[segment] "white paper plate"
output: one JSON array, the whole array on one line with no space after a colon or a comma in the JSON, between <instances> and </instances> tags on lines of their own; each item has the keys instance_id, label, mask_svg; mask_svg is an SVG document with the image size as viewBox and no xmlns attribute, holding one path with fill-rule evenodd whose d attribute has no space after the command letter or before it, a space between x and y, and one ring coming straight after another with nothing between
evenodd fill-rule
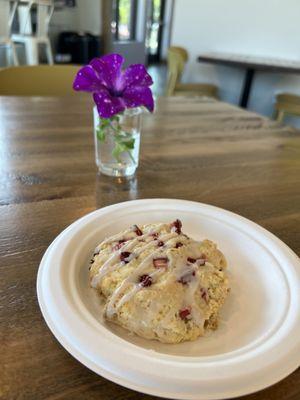
<instances>
[{"instance_id":1,"label":"white paper plate","mask_svg":"<svg viewBox=\"0 0 300 400\"><path fill-rule=\"evenodd\" d=\"M58 340L72 355L86 366L105 378L135 390L159 396L180 399L225 399L250 393L266 387L280 380L296 369L300 363L300 260L283 242L267 231L249 220L227 211L211 206L189 201L165 199L150 199L126 202L107 207L88 214L71 225L58 236L45 253L39 269L37 283L38 299L44 317L49 327ZM142 339L129 334L125 330L103 322L101 315L101 301L93 289L88 288L88 262L94 248L103 238L126 228L131 225L163 221L169 222L177 218L182 219L184 232L198 239L209 238L218 243L228 260L231 285L231 293L222 311L219 329L205 337L192 342L175 345L168 345Z\"/></svg>"}]
</instances>

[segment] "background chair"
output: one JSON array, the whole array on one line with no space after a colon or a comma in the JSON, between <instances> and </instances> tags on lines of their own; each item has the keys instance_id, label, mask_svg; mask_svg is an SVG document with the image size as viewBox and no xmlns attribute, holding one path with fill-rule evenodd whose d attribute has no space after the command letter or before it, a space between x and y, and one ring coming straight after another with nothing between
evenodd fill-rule
<instances>
[{"instance_id":1,"label":"background chair","mask_svg":"<svg viewBox=\"0 0 300 400\"><path fill-rule=\"evenodd\" d=\"M275 118L278 122L282 122L285 116L288 115L300 116L300 96L298 96L293 94L285 93L281 93L283 94L278 94L276 97L275 110Z\"/></svg>"},{"instance_id":2,"label":"background chair","mask_svg":"<svg viewBox=\"0 0 300 400\"><path fill-rule=\"evenodd\" d=\"M31 65L35 65L39 63L39 45L45 45L48 64L53 64L53 56L50 42L48 32L49 25L54 9L53 1L49 0L30 0L24 3L24 0L22 2L18 7L19 27L19 33L12 35L12 40L17 43L21 43L25 45L26 59L27 64ZM33 5L36 6L37 12L37 25L36 32L34 35L32 29L31 13Z\"/></svg>"},{"instance_id":3,"label":"background chair","mask_svg":"<svg viewBox=\"0 0 300 400\"><path fill-rule=\"evenodd\" d=\"M11 50L13 63L15 65L19 65L18 61L15 45L11 38L11 30L13 21L17 7L18 1L0 0L0 46L4 46L6 51L6 60L8 66L10 64L9 55L9 50Z\"/></svg>"},{"instance_id":4,"label":"background chair","mask_svg":"<svg viewBox=\"0 0 300 400\"><path fill-rule=\"evenodd\" d=\"M5 68L0 71L0 95L25 96L56 96L73 95L74 93L72 86L75 75L80 66L70 65L55 65L53 66L43 65L37 66L25 66Z\"/></svg>"},{"instance_id":5,"label":"background chair","mask_svg":"<svg viewBox=\"0 0 300 400\"><path fill-rule=\"evenodd\" d=\"M194 83L180 83L183 71L186 63L188 59L188 54L186 50L181 47L174 46L169 48L168 53L168 80L166 94L167 96L178 95L182 95L207 96L211 97L218 98L218 88L214 85L210 84Z\"/></svg>"}]
</instances>

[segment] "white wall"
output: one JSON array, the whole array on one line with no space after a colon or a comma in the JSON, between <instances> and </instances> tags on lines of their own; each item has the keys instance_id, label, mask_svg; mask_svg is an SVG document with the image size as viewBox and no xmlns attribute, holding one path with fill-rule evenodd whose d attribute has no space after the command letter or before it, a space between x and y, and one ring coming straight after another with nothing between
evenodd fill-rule
<instances>
[{"instance_id":1,"label":"white wall","mask_svg":"<svg viewBox=\"0 0 300 400\"><path fill-rule=\"evenodd\" d=\"M93 34L98 35L102 32L101 0L77 0L78 8L78 20L79 30L83 31L87 31Z\"/></svg>"},{"instance_id":2,"label":"white wall","mask_svg":"<svg viewBox=\"0 0 300 400\"><path fill-rule=\"evenodd\" d=\"M55 35L59 32L64 31L74 31L78 32L82 31L89 32L93 34L97 35L101 34L102 30L101 4L101 0L77 0L77 6L73 8L65 8L62 10L55 10L50 23L50 32Z\"/></svg>"},{"instance_id":3,"label":"white wall","mask_svg":"<svg viewBox=\"0 0 300 400\"><path fill-rule=\"evenodd\" d=\"M55 37L56 37L59 32L64 31L74 31L78 30L78 7L74 7L76 8L67 8L60 10L55 10L51 19L49 33L50 31L50 36Z\"/></svg>"},{"instance_id":4,"label":"white wall","mask_svg":"<svg viewBox=\"0 0 300 400\"><path fill-rule=\"evenodd\" d=\"M184 81L207 82L215 83L219 86L221 98L226 101L238 103L244 75L244 70L198 63L197 58L202 52L217 51L259 56L290 59L300 61L300 0L175 0L172 34L171 43L187 48L190 58L184 77ZM256 73L249 104L250 109L266 115L271 115L273 110L274 94L283 91L290 91L300 95L300 75L269 73Z\"/></svg>"}]
</instances>

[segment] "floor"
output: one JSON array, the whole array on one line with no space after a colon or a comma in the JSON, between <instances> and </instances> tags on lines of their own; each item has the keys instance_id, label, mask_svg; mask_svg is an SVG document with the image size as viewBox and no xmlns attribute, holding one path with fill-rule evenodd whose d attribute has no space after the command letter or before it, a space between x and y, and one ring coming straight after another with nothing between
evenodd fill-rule
<instances>
[{"instance_id":1,"label":"floor","mask_svg":"<svg viewBox=\"0 0 300 400\"><path fill-rule=\"evenodd\" d=\"M147 67L147 69L152 78L154 83L152 87L153 92L155 96L161 96L165 94L165 90L167 81L167 65L165 64L153 64Z\"/></svg>"}]
</instances>

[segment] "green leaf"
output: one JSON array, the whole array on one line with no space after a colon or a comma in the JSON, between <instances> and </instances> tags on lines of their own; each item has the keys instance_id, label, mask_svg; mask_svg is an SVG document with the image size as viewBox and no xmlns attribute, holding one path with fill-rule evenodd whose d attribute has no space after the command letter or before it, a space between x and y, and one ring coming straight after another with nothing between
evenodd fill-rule
<instances>
[{"instance_id":1,"label":"green leaf","mask_svg":"<svg viewBox=\"0 0 300 400\"><path fill-rule=\"evenodd\" d=\"M126 147L129 149L134 149L135 139L133 138L125 141L122 142L126 145Z\"/></svg>"},{"instance_id":2,"label":"green leaf","mask_svg":"<svg viewBox=\"0 0 300 400\"><path fill-rule=\"evenodd\" d=\"M114 150L113 148L112 154L115 159L119 162L121 162L120 156L122 152L127 152L133 162L135 162L135 161L132 155L131 150L134 149L135 138L130 140L126 141L117 141L116 139Z\"/></svg>"},{"instance_id":3,"label":"green leaf","mask_svg":"<svg viewBox=\"0 0 300 400\"><path fill-rule=\"evenodd\" d=\"M104 128L110 125L110 119L102 119L101 118L100 123L101 128Z\"/></svg>"},{"instance_id":4,"label":"green leaf","mask_svg":"<svg viewBox=\"0 0 300 400\"><path fill-rule=\"evenodd\" d=\"M105 129L98 127L96 131L97 137L100 142L104 142L105 140Z\"/></svg>"},{"instance_id":5,"label":"green leaf","mask_svg":"<svg viewBox=\"0 0 300 400\"><path fill-rule=\"evenodd\" d=\"M100 141L104 141L105 137L106 129L110 129L114 132L114 136L115 146L112 152L113 157L119 162L122 162L120 156L123 152L127 152L133 162L135 162L131 150L134 150L135 140L130 132L123 131L120 125L120 115L115 115L110 118L106 119L101 119L97 131L97 136Z\"/></svg>"},{"instance_id":6,"label":"green leaf","mask_svg":"<svg viewBox=\"0 0 300 400\"><path fill-rule=\"evenodd\" d=\"M123 137L123 136L118 133L117 132L114 136L115 141L118 142L122 142L124 138Z\"/></svg>"},{"instance_id":7,"label":"green leaf","mask_svg":"<svg viewBox=\"0 0 300 400\"><path fill-rule=\"evenodd\" d=\"M116 142L115 146L112 152L113 157L119 162L121 162L120 155L123 152L127 150L125 145L124 147L124 145L117 142Z\"/></svg>"},{"instance_id":8,"label":"green leaf","mask_svg":"<svg viewBox=\"0 0 300 400\"><path fill-rule=\"evenodd\" d=\"M115 115L110 118L112 121L119 121L119 116L117 115Z\"/></svg>"},{"instance_id":9,"label":"green leaf","mask_svg":"<svg viewBox=\"0 0 300 400\"><path fill-rule=\"evenodd\" d=\"M126 147L128 149L134 149L135 139L133 138L128 139L121 137L123 136L115 135L115 142Z\"/></svg>"}]
</instances>

